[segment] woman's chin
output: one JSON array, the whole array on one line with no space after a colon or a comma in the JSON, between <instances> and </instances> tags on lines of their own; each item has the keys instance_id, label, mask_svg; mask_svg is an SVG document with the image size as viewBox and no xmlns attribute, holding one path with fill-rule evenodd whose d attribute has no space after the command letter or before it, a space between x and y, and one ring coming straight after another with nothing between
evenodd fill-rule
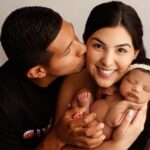
<instances>
[{"instance_id":1,"label":"woman's chin","mask_svg":"<svg viewBox=\"0 0 150 150\"><path fill-rule=\"evenodd\" d=\"M105 82L97 82L97 83L100 87L107 88L113 85L113 83L111 82L107 82L103 81Z\"/></svg>"}]
</instances>

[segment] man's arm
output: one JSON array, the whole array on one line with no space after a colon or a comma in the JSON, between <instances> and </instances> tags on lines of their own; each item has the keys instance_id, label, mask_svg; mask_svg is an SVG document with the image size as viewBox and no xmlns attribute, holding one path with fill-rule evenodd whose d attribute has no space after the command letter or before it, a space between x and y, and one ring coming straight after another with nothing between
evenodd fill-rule
<instances>
[{"instance_id":1,"label":"man's arm","mask_svg":"<svg viewBox=\"0 0 150 150\"><path fill-rule=\"evenodd\" d=\"M96 114L94 113L92 113L88 115L78 119L73 119L73 115L78 112L83 112L83 113L87 110L84 108L74 108L72 109L67 111L64 115L51 131L49 132L47 136L43 141L44 142L40 143L36 150L51 150L51 149L55 150L59 150L67 144L73 145L75 144L79 146L88 148L93 147L97 147L95 146L99 145L102 140L100 137L103 135L102 129L104 128L99 123L95 124L91 127L84 128L90 123L96 120ZM97 134L97 136L92 138L90 137L93 135L94 135Z\"/></svg>"}]
</instances>

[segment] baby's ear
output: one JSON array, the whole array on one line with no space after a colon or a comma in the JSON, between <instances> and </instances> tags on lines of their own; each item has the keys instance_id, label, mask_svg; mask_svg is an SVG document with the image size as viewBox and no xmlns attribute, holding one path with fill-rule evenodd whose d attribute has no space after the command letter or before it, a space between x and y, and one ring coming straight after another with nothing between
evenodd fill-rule
<instances>
[{"instance_id":1,"label":"baby's ear","mask_svg":"<svg viewBox=\"0 0 150 150\"><path fill-rule=\"evenodd\" d=\"M28 78L44 78L46 75L46 70L44 69L45 68L40 65L36 65L38 66L35 66L29 69L26 75L27 75Z\"/></svg>"}]
</instances>

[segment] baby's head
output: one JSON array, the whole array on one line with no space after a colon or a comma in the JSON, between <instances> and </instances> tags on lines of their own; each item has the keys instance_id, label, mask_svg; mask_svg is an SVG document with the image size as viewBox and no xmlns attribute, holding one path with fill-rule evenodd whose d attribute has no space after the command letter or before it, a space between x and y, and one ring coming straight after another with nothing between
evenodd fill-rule
<instances>
[{"instance_id":1,"label":"baby's head","mask_svg":"<svg viewBox=\"0 0 150 150\"><path fill-rule=\"evenodd\" d=\"M150 100L150 59L146 58L142 59L137 61L139 62L134 62L129 68L128 72L127 73L122 80L122 81L119 88L120 94L127 100L140 104L147 102Z\"/></svg>"}]
</instances>

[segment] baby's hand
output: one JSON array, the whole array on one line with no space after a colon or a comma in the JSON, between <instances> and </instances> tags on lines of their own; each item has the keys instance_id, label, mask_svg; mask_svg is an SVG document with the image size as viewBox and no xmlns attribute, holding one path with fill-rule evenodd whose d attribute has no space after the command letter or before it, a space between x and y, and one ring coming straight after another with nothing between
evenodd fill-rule
<instances>
[{"instance_id":1,"label":"baby's hand","mask_svg":"<svg viewBox=\"0 0 150 150\"><path fill-rule=\"evenodd\" d=\"M98 99L103 97L103 95L113 95L117 90L116 86L114 84L113 86L106 88L99 87L96 92L96 98Z\"/></svg>"},{"instance_id":2,"label":"baby's hand","mask_svg":"<svg viewBox=\"0 0 150 150\"><path fill-rule=\"evenodd\" d=\"M102 93L106 95L113 95L117 90L117 89L115 85L111 85L113 86L106 88L102 88Z\"/></svg>"}]
</instances>

